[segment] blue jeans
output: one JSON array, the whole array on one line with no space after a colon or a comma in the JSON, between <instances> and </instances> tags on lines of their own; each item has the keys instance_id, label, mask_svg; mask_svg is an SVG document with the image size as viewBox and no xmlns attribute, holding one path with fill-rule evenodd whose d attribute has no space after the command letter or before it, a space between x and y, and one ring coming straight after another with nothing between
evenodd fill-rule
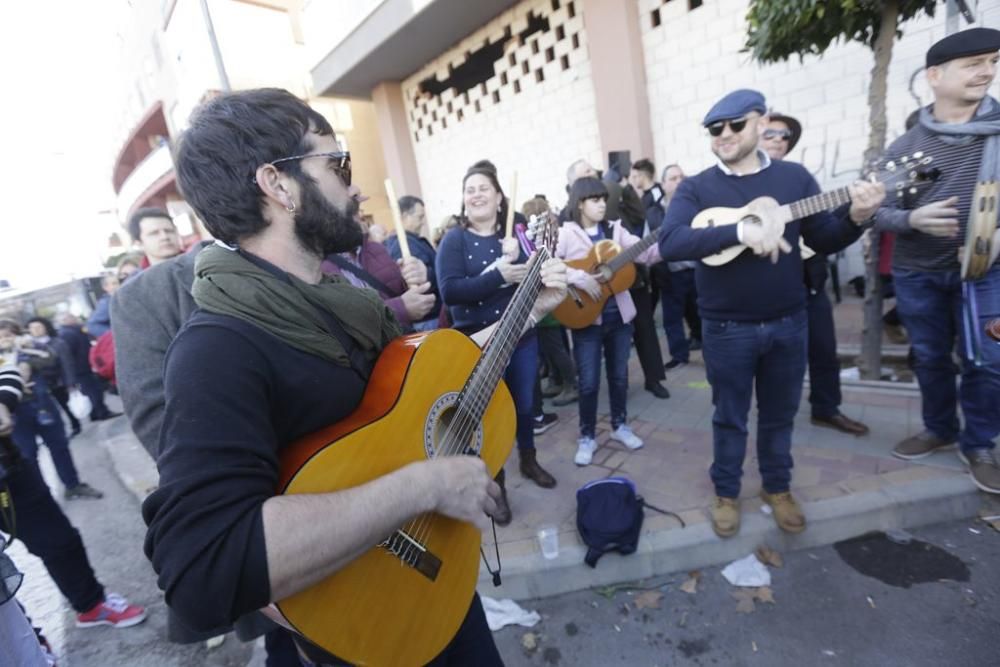
<instances>
[{"instance_id":1,"label":"blue jeans","mask_svg":"<svg viewBox=\"0 0 1000 667\"><path fill-rule=\"evenodd\" d=\"M949 440L957 437L963 450L994 447L993 439L1000 433L1000 347L983 334L982 349L983 365L978 367L965 357L962 283L958 272L923 272L894 269L893 276L899 315L909 334L915 359L915 371L921 391L923 421L926 429L941 438ZM979 313L979 330L988 321L1000 316L1000 265L994 265L984 278L974 283ZM965 422L965 429L960 429L956 408L960 402ZM956 368L952 356L957 344L962 368ZM961 372L961 387L956 387L956 375Z\"/></svg>"},{"instance_id":2,"label":"blue jeans","mask_svg":"<svg viewBox=\"0 0 1000 667\"><path fill-rule=\"evenodd\" d=\"M679 271L670 272L668 284L661 294L664 328L669 349L672 360L688 363L690 343L684 328L684 317L687 304L695 290L695 284L694 269L687 269Z\"/></svg>"},{"instance_id":3,"label":"blue jeans","mask_svg":"<svg viewBox=\"0 0 1000 667\"><path fill-rule=\"evenodd\" d=\"M64 426L58 414L58 408L53 400L46 395L46 400L42 401L37 397L22 402L18 407L15 414L15 425L11 438L26 458L33 462L37 460L38 446L36 440L37 436L41 436L43 441L48 448L59 478L67 490L80 484L79 478L69 450L69 443L65 434Z\"/></svg>"},{"instance_id":4,"label":"blue jeans","mask_svg":"<svg viewBox=\"0 0 1000 667\"><path fill-rule=\"evenodd\" d=\"M595 432L597 407L600 384L600 365L602 347L604 352L606 372L608 380L612 427L617 428L625 423L627 418L628 365L632 336L632 324L623 322L619 311L615 310L609 314L606 310L602 315L602 323L573 331L573 350L578 372L579 420L581 436L594 438Z\"/></svg>"},{"instance_id":5,"label":"blue jeans","mask_svg":"<svg viewBox=\"0 0 1000 667\"><path fill-rule=\"evenodd\" d=\"M758 411L757 453L764 490L771 494L788 491L793 463L790 451L793 422L800 403L807 355L807 318L804 310L793 315L761 322L724 321L703 319L703 352L708 380L712 387L715 410L713 420L714 458L710 473L718 496L735 498L739 496L748 434L747 423L752 394L756 387Z\"/></svg>"},{"instance_id":6,"label":"blue jeans","mask_svg":"<svg viewBox=\"0 0 1000 667\"><path fill-rule=\"evenodd\" d=\"M539 357L538 337L530 332L518 343L505 371L504 379L511 394L515 407L517 422L517 445L519 450L534 450L534 403L535 385L538 371Z\"/></svg>"}]
</instances>

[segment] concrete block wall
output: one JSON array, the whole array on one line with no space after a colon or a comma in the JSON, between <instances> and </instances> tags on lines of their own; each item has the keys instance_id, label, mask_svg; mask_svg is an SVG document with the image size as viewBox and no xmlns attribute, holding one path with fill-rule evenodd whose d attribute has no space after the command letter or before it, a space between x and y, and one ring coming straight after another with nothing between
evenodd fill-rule
<instances>
[{"instance_id":1,"label":"concrete block wall","mask_svg":"<svg viewBox=\"0 0 1000 667\"><path fill-rule=\"evenodd\" d=\"M816 177L823 189L839 187L859 176L868 136L868 84L874 60L871 49L856 43L834 45L822 56L762 66L752 62L748 53L740 53L746 40L748 0L707 0L692 10L688 0L638 0L657 166L679 162L689 175L714 164L707 134L701 128L701 118L723 93L739 88L754 88L763 92L772 108L796 117L803 123L803 137L788 159L802 162ZM903 37L895 43L888 85L887 110L889 141L903 133L906 116L919 105L932 101L921 70L926 49L946 34L944 2L939 4L934 18L923 17L904 24ZM981 0L978 4L978 26L1000 27L1000 0ZM841 269L845 279L862 272L858 252L848 253L848 266Z\"/></svg>"},{"instance_id":2,"label":"concrete block wall","mask_svg":"<svg viewBox=\"0 0 1000 667\"><path fill-rule=\"evenodd\" d=\"M468 167L478 159L489 158L498 166L502 188L508 189L513 170L518 170L517 207L536 193L542 193L559 206L565 202L565 176L568 166L581 156L598 164L602 163L589 58L580 1L526 0L500 15L428 64L402 83L418 169L430 223L435 226L445 214L458 213L461 205L461 179ZM496 64L493 78L457 97L450 88L438 97L420 93L419 83L430 76L446 78L449 64L456 66L465 61L466 53L480 48L486 41L501 38L508 26L515 37L506 44L503 56ZM535 33L522 45L516 37L526 26L529 12L548 17L549 30Z\"/></svg>"}]
</instances>

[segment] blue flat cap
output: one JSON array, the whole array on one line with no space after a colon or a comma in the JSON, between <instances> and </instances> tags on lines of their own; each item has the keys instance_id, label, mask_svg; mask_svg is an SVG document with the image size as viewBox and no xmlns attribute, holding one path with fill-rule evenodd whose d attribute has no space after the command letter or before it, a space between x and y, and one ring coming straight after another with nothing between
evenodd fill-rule
<instances>
[{"instance_id":1,"label":"blue flat cap","mask_svg":"<svg viewBox=\"0 0 1000 667\"><path fill-rule=\"evenodd\" d=\"M765 114L767 109L765 97L759 92L751 89L740 89L729 93L717 102L709 111L703 121L703 126L707 126L719 121L739 118L753 111Z\"/></svg>"},{"instance_id":2,"label":"blue flat cap","mask_svg":"<svg viewBox=\"0 0 1000 667\"><path fill-rule=\"evenodd\" d=\"M1000 50L1000 31L989 28L977 27L954 33L940 40L931 46L926 55L926 67L936 66L958 58L967 57Z\"/></svg>"}]
</instances>

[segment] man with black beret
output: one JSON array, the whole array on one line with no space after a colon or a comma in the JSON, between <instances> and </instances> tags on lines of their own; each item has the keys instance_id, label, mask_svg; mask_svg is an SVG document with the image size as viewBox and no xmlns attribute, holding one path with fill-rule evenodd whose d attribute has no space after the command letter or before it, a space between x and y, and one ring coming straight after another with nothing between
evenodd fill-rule
<instances>
[{"instance_id":1,"label":"man with black beret","mask_svg":"<svg viewBox=\"0 0 1000 667\"><path fill-rule=\"evenodd\" d=\"M808 247L802 247L805 286L807 291L808 339L808 368L810 383L809 401L811 408L811 420L813 424L856 436L868 435L869 429L866 425L843 414L840 410L842 399L840 379L840 370L832 305L825 288L829 273L827 255L818 254ZM796 118L771 111L768 126L763 134L761 146L772 159L783 159L796 145L802 134L802 126Z\"/></svg>"},{"instance_id":2,"label":"man with black beret","mask_svg":"<svg viewBox=\"0 0 1000 667\"><path fill-rule=\"evenodd\" d=\"M911 337L917 378L921 389L924 430L897 443L893 455L911 461L960 444L959 457L967 464L974 483L985 492L1000 493L1000 468L994 455L994 440L1000 432L1000 347L981 342L984 324L1000 314L1000 269L994 261L1000 248L1000 233L994 234L988 272L978 280L962 281L960 258L976 182L1000 179L1000 102L988 95L1000 58L1000 30L977 27L947 36L930 47L926 56L926 76L935 101L920 111L918 123L889 147L887 160L920 152L932 156L939 178L918 192L907 210L902 202L890 198L876 216L878 229L897 233L892 265L898 312ZM961 358L961 386L956 386L956 368L952 354L957 348ZM961 428L956 405L960 404L965 426Z\"/></svg>"},{"instance_id":3,"label":"man with black beret","mask_svg":"<svg viewBox=\"0 0 1000 667\"><path fill-rule=\"evenodd\" d=\"M698 213L712 207L740 208L758 197L771 197L783 205L820 193L817 183L805 168L793 162L773 161L758 145L767 126L766 103L761 92L740 89L723 97L703 118L718 164L682 181L671 201L660 234L660 252L665 261L701 259L733 246L745 245L753 249L718 267L699 263L695 270L707 377L712 386L715 410L713 418L714 461L710 472L717 496L711 509L712 527L721 538L737 534L740 521L739 497L747 437L747 417L755 387L758 401L757 447L763 499L772 509L779 528L793 534L805 530L805 517L789 490L793 463L790 451L793 422L799 407L806 362L806 293L798 244L800 235L818 252L835 252L856 240L884 198L884 186L861 181L849 186L852 202L831 213L819 212L785 224L773 219L760 224L745 220L729 225L719 214L715 225L695 230L689 225Z\"/></svg>"}]
</instances>

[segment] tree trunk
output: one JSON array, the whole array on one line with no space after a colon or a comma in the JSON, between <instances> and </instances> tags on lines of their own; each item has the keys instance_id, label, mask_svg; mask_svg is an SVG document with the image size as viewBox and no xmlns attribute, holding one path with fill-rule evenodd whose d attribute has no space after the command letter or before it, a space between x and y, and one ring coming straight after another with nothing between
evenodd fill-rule
<instances>
[{"instance_id":1,"label":"tree trunk","mask_svg":"<svg viewBox=\"0 0 1000 667\"><path fill-rule=\"evenodd\" d=\"M869 90L869 120L870 128L869 143L864 155L864 164L867 169L875 164L883 153L887 133L886 110L887 81L899 11L898 0L886 0L883 6L879 32L874 45L874 59ZM882 283L879 271L879 250L880 234L873 229L869 231L870 243L865 258L866 270L864 312L861 357L859 361L859 370L862 379L877 380L881 375L882 307Z\"/></svg>"}]
</instances>

